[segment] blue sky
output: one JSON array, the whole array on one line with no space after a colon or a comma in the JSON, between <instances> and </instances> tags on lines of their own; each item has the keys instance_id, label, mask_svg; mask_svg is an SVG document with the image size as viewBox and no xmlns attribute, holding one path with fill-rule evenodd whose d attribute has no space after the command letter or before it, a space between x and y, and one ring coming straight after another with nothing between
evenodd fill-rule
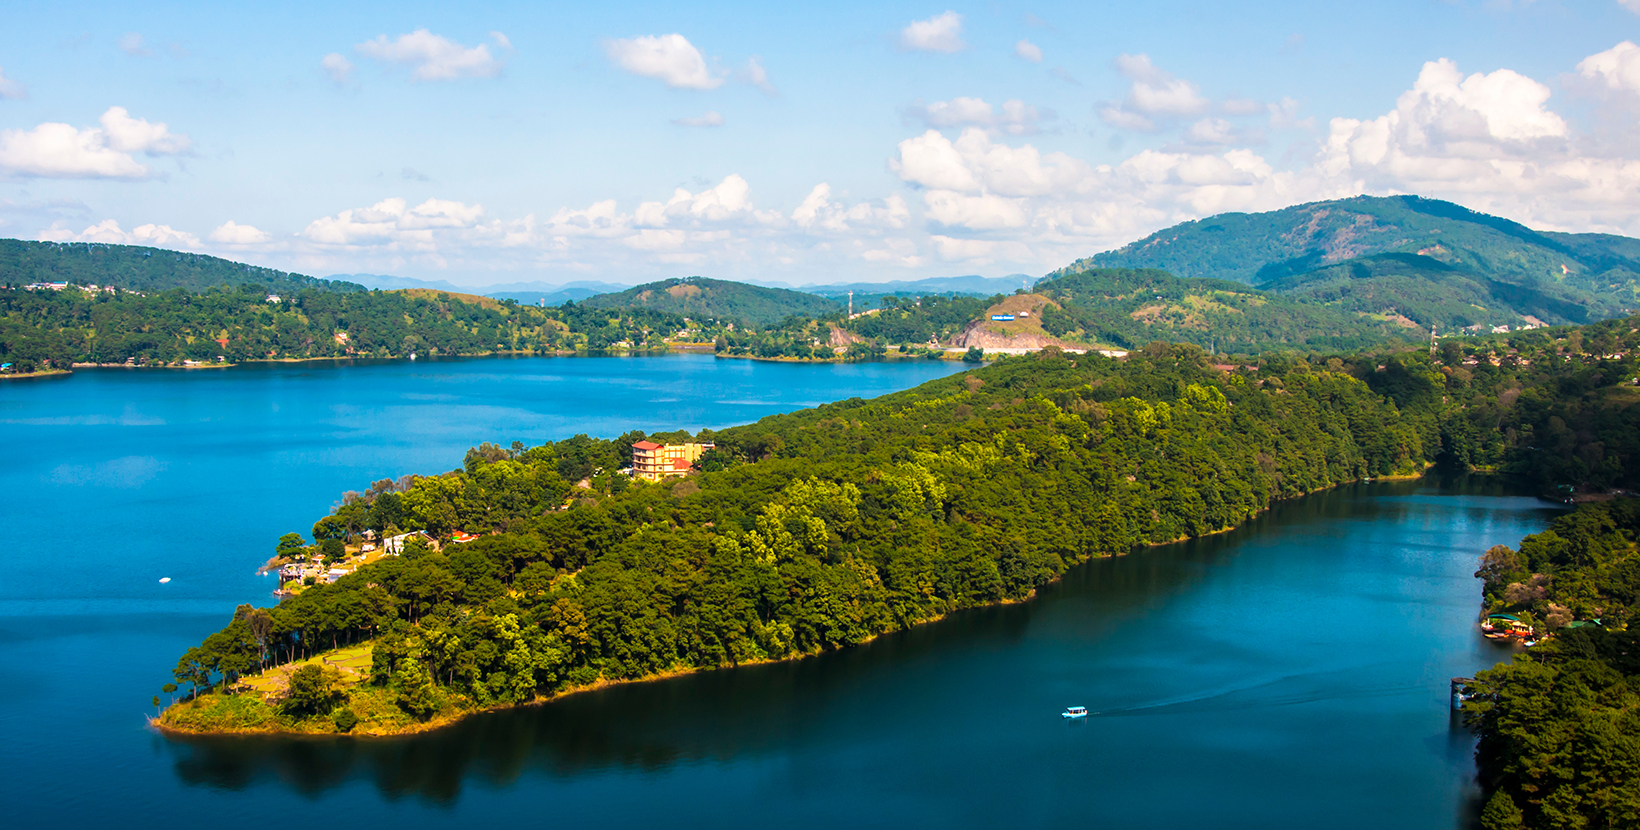
<instances>
[{"instance_id":1,"label":"blue sky","mask_svg":"<svg viewBox=\"0 0 1640 830\"><path fill-rule=\"evenodd\" d=\"M630 282L687 274L801 283L1046 271L1184 219L1364 193L1420 193L1547 228L1640 234L1640 0L1523 3L830 4L795 10L776 4L112 4L11 2L0 34L0 234L22 238L122 242L194 250L310 273L388 273L468 284L589 279Z\"/></svg>"}]
</instances>

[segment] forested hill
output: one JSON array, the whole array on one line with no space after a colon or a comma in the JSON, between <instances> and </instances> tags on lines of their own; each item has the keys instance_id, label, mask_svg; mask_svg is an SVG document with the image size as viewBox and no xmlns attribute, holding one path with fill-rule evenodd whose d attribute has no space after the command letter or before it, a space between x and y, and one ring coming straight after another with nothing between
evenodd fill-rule
<instances>
[{"instance_id":1,"label":"forested hill","mask_svg":"<svg viewBox=\"0 0 1640 830\"><path fill-rule=\"evenodd\" d=\"M1226 280L1180 278L1159 269L1100 268L1060 274L1037 284L1035 291L1055 301L1043 310L1041 322L1045 332L1069 342L1112 345L1132 349L1154 341L1189 342L1225 354L1255 354L1273 349L1344 350L1427 340L1427 327L1404 316L1337 307L1257 289Z\"/></svg>"},{"instance_id":2,"label":"forested hill","mask_svg":"<svg viewBox=\"0 0 1640 830\"><path fill-rule=\"evenodd\" d=\"M1448 311L1457 304L1476 307L1478 318L1504 313L1516 319L1531 316L1551 323L1584 322L1616 316L1640 307L1640 240L1608 235L1546 233L1446 202L1411 196L1385 197L1362 196L1255 214L1228 213L1171 227L1118 249L1081 260L1059 273L1098 268L1161 268L1179 277L1224 279L1296 294L1309 301L1373 306L1375 313L1393 305L1406 314L1426 294L1435 293ZM1375 296L1358 293L1370 282Z\"/></svg>"},{"instance_id":3,"label":"forested hill","mask_svg":"<svg viewBox=\"0 0 1640 830\"><path fill-rule=\"evenodd\" d=\"M34 283L65 282L78 285L112 286L133 291L152 292L179 288L195 292L217 287L235 288L247 284L259 285L274 293L288 293L306 289L342 292L366 291L362 285L344 281L323 279L240 263L212 256L149 247L95 243L63 243L0 239L0 285L19 287Z\"/></svg>"},{"instance_id":4,"label":"forested hill","mask_svg":"<svg viewBox=\"0 0 1640 830\"><path fill-rule=\"evenodd\" d=\"M279 542L277 563L320 555L351 572L332 584L315 582L270 609L241 606L227 626L181 656L174 676L197 694L165 711L161 724L184 730L404 731L492 706L521 703L596 684L785 658L845 647L964 608L1023 598L1083 560L1237 525L1277 500L1368 477L1417 474L1431 462L1506 469L1541 487L1632 485L1640 452L1636 374L1640 318L1488 341L1445 341L1439 350L1282 358L1227 370L1195 346L1155 344L1119 360L1045 350L870 401L851 399L701 436L717 443L689 477L648 484L616 473L643 434L474 447L455 471L385 480L350 494L312 527L313 545L294 532ZM403 556L360 562L365 530L377 535L423 530L438 546L409 541Z\"/></svg>"},{"instance_id":5,"label":"forested hill","mask_svg":"<svg viewBox=\"0 0 1640 830\"><path fill-rule=\"evenodd\" d=\"M613 309L644 308L696 319L713 319L735 321L760 327L777 323L791 316L815 317L839 311L841 307L832 300L795 290L762 287L737 282L688 276L640 285L625 291L598 295L584 300L581 304L592 308Z\"/></svg>"}]
</instances>

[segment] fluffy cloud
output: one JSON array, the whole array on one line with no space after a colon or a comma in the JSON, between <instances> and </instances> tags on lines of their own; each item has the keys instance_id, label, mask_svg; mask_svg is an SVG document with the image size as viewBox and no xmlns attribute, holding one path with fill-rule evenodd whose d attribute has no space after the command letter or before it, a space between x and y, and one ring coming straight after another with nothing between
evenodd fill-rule
<instances>
[{"instance_id":1,"label":"fluffy cloud","mask_svg":"<svg viewBox=\"0 0 1640 830\"><path fill-rule=\"evenodd\" d=\"M791 214L792 221L799 227L812 230L825 230L839 233L862 228L889 228L896 229L905 227L911 216L903 198L896 194L880 202L861 202L851 206L833 201L830 184L820 183L814 187L805 199Z\"/></svg>"},{"instance_id":2,"label":"fluffy cloud","mask_svg":"<svg viewBox=\"0 0 1640 830\"><path fill-rule=\"evenodd\" d=\"M131 154L139 152L149 156L184 154L192 147L188 136L170 132L166 124L131 117L123 107L111 107L100 118L101 128L79 129L67 124L48 122L26 131L16 129L0 131L0 173L22 177L67 178L145 179L154 175L151 167L136 160Z\"/></svg>"},{"instance_id":3,"label":"fluffy cloud","mask_svg":"<svg viewBox=\"0 0 1640 830\"><path fill-rule=\"evenodd\" d=\"M467 230L477 227L484 211L481 205L468 205L458 201L430 199L413 208L402 198L388 198L368 208L351 209L311 222L302 233L303 238L324 245L348 246L363 244L391 244L413 249L431 250L433 246L433 230Z\"/></svg>"},{"instance_id":4,"label":"fluffy cloud","mask_svg":"<svg viewBox=\"0 0 1640 830\"><path fill-rule=\"evenodd\" d=\"M468 48L424 29L401 35L392 41L384 34L354 46L359 54L382 62L410 66L412 79L418 81L436 81L494 77L501 72L503 65L491 52L487 43ZM496 40L499 46L506 49L510 44L501 36Z\"/></svg>"},{"instance_id":5,"label":"fluffy cloud","mask_svg":"<svg viewBox=\"0 0 1640 830\"><path fill-rule=\"evenodd\" d=\"M2 68L0 68L0 100L16 100L26 98L27 92L23 85L6 77Z\"/></svg>"},{"instance_id":6,"label":"fluffy cloud","mask_svg":"<svg viewBox=\"0 0 1640 830\"><path fill-rule=\"evenodd\" d=\"M1155 129L1155 116L1189 116L1204 113L1211 107L1211 101L1202 95L1197 84L1178 78L1154 65L1147 55L1121 54L1112 62L1118 73L1131 82L1127 98L1119 104L1105 104L1100 109L1100 116L1106 123L1123 128L1143 130Z\"/></svg>"},{"instance_id":7,"label":"fluffy cloud","mask_svg":"<svg viewBox=\"0 0 1640 830\"><path fill-rule=\"evenodd\" d=\"M207 238L210 242L226 245L245 245L262 244L272 241L272 235L249 225L240 225L230 219L209 234Z\"/></svg>"},{"instance_id":8,"label":"fluffy cloud","mask_svg":"<svg viewBox=\"0 0 1640 830\"><path fill-rule=\"evenodd\" d=\"M1587 57L1577 65L1576 69L1581 78L1602 91L1633 95L1640 95L1640 47L1630 41L1624 41L1610 49ZM1630 0L1636 7L1640 11L1640 0Z\"/></svg>"},{"instance_id":9,"label":"fluffy cloud","mask_svg":"<svg viewBox=\"0 0 1640 830\"><path fill-rule=\"evenodd\" d=\"M114 150L124 152L141 152L151 156L185 154L191 147L189 136L171 133L165 123L154 124L142 119L132 118L125 108L116 106L107 110L100 119L107 145Z\"/></svg>"},{"instance_id":10,"label":"fluffy cloud","mask_svg":"<svg viewBox=\"0 0 1640 830\"><path fill-rule=\"evenodd\" d=\"M962 37L962 15L950 10L928 19L912 22L901 31L899 43L901 48L908 51L926 51L950 54L961 51L967 47Z\"/></svg>"},{"instance_id":11,"label":"fluffy cloud","mask_svg":"<svg viewBox=\"0 0 1640 830\"><path fill-rule=\"evenodd\" d=\"M56 223L49 229L39 234L41 241L70 242L88 242L192 249L200 246L199 239L192 234L176 230L166 225L146 224L138 226L128 233L122 230L116 220L108 219L75 233L63 226L61 222Z\"/></svg>"},{"instance_id":12,"label":"fluffy cloud","mask_svg":"<svg viewBox=\"0 0 1640 830\"><path fill-rule=\"evenodd\" d=\"M1032 63L1041 63L1043 59L1043 54L1041 48L1025 39L1018 40L1014 47L1014 55Z\"/></svg>"},{"instance_id":13,"label":"fluffy cloud","mask_svg":"<svg viewBox=\"0 0 1640 830\"><path fill-rule=\"evenodd\" d=\"M724 73L710 68L701 52L679 33L657 36L643 36L627 39L613 39L605 41L604 48L609 60L623 70L632 74L659 80L671 88L706 90L715 89L724 82ZM766 76L762 76L761 67L754 59L753 64L766 84Z\"/></svg>"},{"instance_id":14,"label":"fluffy cloud","mask_svg":"<svg viewBox=\"0 0 1640 830\"><path fill-rule=\"evenodd\" d=\"M959 97L951 100L926 105L916 104L907 111L931 127L939 129L969 126L976 126L999 130L1014 135L1026 135L1040 132L1040 120L1053 120L1057 116L1051 110L1041 113L1034 107L1015 99L1004 102L1000 113L996 112L992 105L980 98Z\"/></svg>"},{"instance_id":15,"label":"fluffy cloud","mask_svg":"<svg viewBox=\"0 0 1640 830\"><path fill-rule=\"evenodd\" d=\"M321 60L320 67L331 81L337 84L345 84L350 78L355 67L347 58L339 53L330 53Z\"/></svg>"},{"instance_id":16,"label":"fluffy cloud","mask_svg":"<svg viewBox=\"0 0 1640 830\"><path fill-rule=\"evenodd\" d=\"M686 127L718 127L725 123L723 116L715 111L708 111L699 116L671 120L673 124Z\"/></svg>"}]
</instances>

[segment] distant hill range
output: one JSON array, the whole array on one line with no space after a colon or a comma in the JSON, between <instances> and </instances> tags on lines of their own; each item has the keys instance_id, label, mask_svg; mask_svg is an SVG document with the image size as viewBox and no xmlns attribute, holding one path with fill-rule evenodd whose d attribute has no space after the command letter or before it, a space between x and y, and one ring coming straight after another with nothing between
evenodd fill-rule
<instances>
[{"instance_id":1,"label":"distant hill range","mask_svg":"<svg viewBox=\"0 0 1640 830\"><path fill-rule=\"evenodd\" d=\"M1254 214L1229 213L1177 225L1113 251L1091 256L1050 275L1050 279L1097 268L1162 269L1179 278L1212 278L1257 287L1305 304L1324 306L1347 314L1400 315L1424 329L1529 323L1578 323L1621 315L1640 306L1640 240L1613 235L1540 232L1508 220L1469 210L1453 203L1411 196L1371 197L1362 196Z\"/></svg>"},{"instance_id":2,"label":"distant hill range","mask_svg":"<svg viewBox=\"0 0 1640 830\"><path fill-rule=\"evenodd\" d=\"M854 292L853 300L857 311L877 307L882 296L918 297L931 295L989 297L1001 294L1011 294L1017 289L1030 287L1038 278L1022 274L1014 274L1005 277L991 278L975 275L932 278L910 281L895 281L880 283L843 283L822 285L812 284L802 285L799 290L844 303L848 302L850 290Z\"/></svg>"},{"instance_id":3,"label":"distant hill range","mask_svg":"<svg viewBox=\"0 0 1640 830\"><path fill-rule=\"evenodd\" d=\"M93 243L63 243L0 239L0 284L19 286L35 283L65 282L83 285L113 286L135 291L150 292L180 288L196 292L215 287L236 287L247 284L259 284L276 293L307 289L349 292L366 290L353 282L323 279L254 266L212 256L147 247Z\"/></svg>"},{"instance_id":4,"label":"distant hill range","mask_svg":"<svg viewBox=\"0 0 1640 830\"><path fill-rule=\"evenodd\" d=\"M840 305L833 300L796 290L764 287L744 283L698 277L685 277L649 283L618 292L602 294L585 299L581 304L588 307L612 309L645 308L701 319L709 318L737 321L759 327L775 324L791 316L816 317L840 310Z\"/></svg>"},{"instance_id":5,"label":"distant hill range","mask_svg":"<svg viewBox=\"0 0 1640 830\"><path fill-rule=\"evenodd\" d=\"M556 306L568 301L579 301L598 294L621 291L627 288L626 284L595 281L577 281L559 285L538 281L501 284L479 287L455 285L445 280L424 280L396 276L360 273L331 275L330 280L345 279L369 288L389 290L410 289L426 289L469 294L477 292L494 299L511 299L523 304Z\"/></svg>"}]
</instances>

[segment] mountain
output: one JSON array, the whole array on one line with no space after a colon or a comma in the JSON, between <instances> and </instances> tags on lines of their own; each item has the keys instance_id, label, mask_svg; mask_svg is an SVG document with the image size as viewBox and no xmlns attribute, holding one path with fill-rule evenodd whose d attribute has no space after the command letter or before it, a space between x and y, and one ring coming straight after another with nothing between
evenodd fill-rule
<instances>
[{"instance_id":1,"label":"mountain","mask_svg":"<svg viewBox=\"0 0 1640 830\"><path fill-rule=\"evenodd\" d=\"M371 289L388 290L411 289L430 289L451 292L471 292L471 287L458 286L443 280L430 281L387 275L359 273L357 274L333 274L326 278L332 280L344 280L355 283Z\"/></svg>"},{"instance_id":2,"label":"mountain","mask_svg":"<svg viewBox=\"0 0 1640 830\"><path fill-rule=\"evenodd\" d=\"M605 309L645 308L699 319L711 318L737 321L759 327L769 326L792 316L814 317L838 311L841 306L832 300L796 290L760 287L744 283L698 277L686 277L653 282L619 292L596 295L581 302L586 307Z\"/></svg>"},{"instance_id":3,"label":"mountain","mask_svg":"<svg viewBox=\"0 0 1640 830\"><path fill-rule=\"evenodd\" d=\"M1120 248L1084 259L1055 274L1073 273L1094 268L1161 268L1179 277L1224 279L1351 311L1401 314L1423 325L1467 326L1535 318L1552 323L1580 322L1619 315L1640 306L1640 240L1610 235L1539 232L1509 220L1472 211L1452 203L1413 196L1381 197L1362 196L1254 214L1229 213L1177 225Z\"/></svg>"},{"instance_id":4,"label":"mountain","mask_svg":"<svg viewBox=\"0 0 1640 830\"><path fill-rule=\"evenodd\" d=\"M799 290L834 299L841 298L845 300L849 291L856 291L856 301L862 295L880 296L887 295L915 296L944 295L992 296L1011 293L1018 288L1027 287L1037 279L1023 274L1014 274L1000 278L989 278L977 275L931 278L909 281L868 282L826 284L808 284L800 286Z\"/></svg>"},{"instance_id":5,"label":"mountain","mask_svg":"<svg viewBox=\"0 0 1640 830\"><path fill-rule=\"evenodd\" d=\"M498 299L511 299L524 304L554 306L570 301L579 302L595 295L622 291L629 287L625 284L591 281L578 281L559 285L553 285L537 282L490 286L488 296Z\"/></svg>"},{"instance_id":6,"label":"mountain","mask_svg":"<svg viewBox=\"0 0 1640 830\"><path fill-rule=\"evenodd\" d=\"M236 287L246 284L260 285L275 293L291 292L305 288L344 292L363 291L365 287L348 281L328 280L235 262L212 256L149 247L92 243L63 243L0 239L0 284L20 286L38 282L65 282L81 285L113 286L134 291L150 292L181 288L196 292L215 287Z\"/></svg>"},{"instance_id":7,"label":"mountain","mask_svg":"<svg viewBox=\"0 0 1640 830\"><path fill-rule=\"evenodd\" d=\"M538 281L500 284L478 287L456 285L444 280L424 280L394 276L361 273L348 275L332 275L331 279L346 279L369 288L388 290L407 289L425 289L466 294L484 292L484 296L496 299L511 299L523 304L555 306L568 301L579 301L598 294L624 290L628 286L624 284L592 281L577 281L560 285Z\"/></svg>"}]
</instances>

